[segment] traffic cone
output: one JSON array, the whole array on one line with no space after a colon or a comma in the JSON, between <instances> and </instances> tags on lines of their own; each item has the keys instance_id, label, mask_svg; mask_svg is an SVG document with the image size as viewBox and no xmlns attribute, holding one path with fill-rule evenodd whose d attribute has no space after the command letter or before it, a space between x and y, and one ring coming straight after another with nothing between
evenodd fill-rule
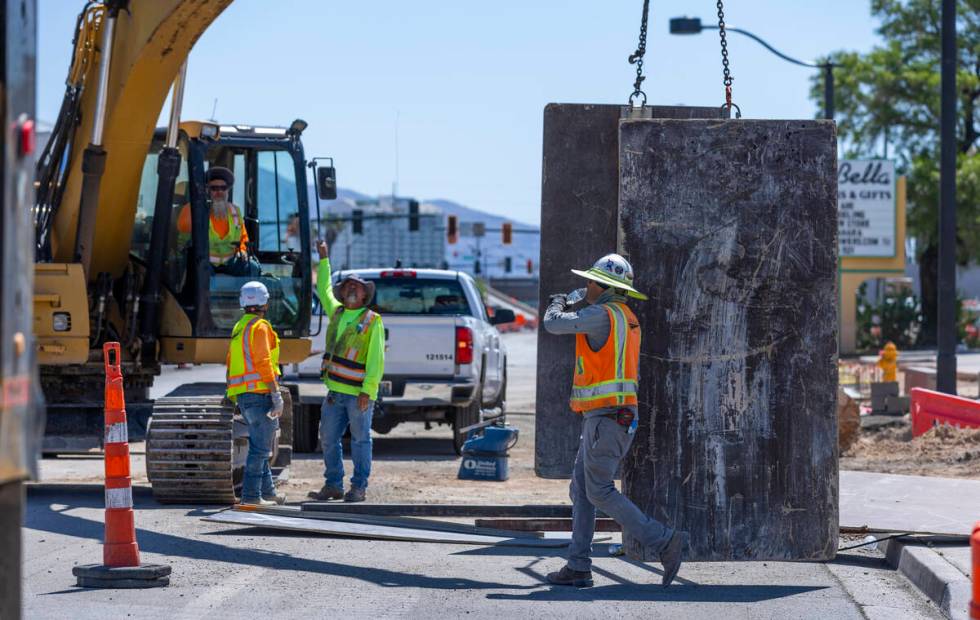
<instances>
[{"instance_id":1,"label":"traffic cone","mask_svg":"<svg viewBox=\"0 0 980 620\"><path fill-rule=\"evenodd\" d=\"M970 618L973 620L980 620L980 520L974 525L971 537L972 559L972 599L970 603Z\"/></svg>"},{"instance_id":2,"label":"traffic cone","mask_svg":"<svg viewBox=\"0 0 980 620\"><path fill-rule=\"evenodd\" d=\"M128 437L119 342L105 343L103 348L106 377L105 386L105 431L104 440L105 492L105 529L102 565L86 565L73 567L73 574L78 578L77 585L84 587L119 588L145 588L169 585L170 566L158 564L141 565L135 531Z\"/></svg>"}]
</instances>

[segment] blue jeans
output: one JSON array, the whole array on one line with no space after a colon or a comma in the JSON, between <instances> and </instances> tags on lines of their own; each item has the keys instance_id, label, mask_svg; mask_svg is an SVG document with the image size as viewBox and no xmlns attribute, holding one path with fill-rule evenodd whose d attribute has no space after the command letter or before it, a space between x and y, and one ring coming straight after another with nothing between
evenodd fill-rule
<instances>
[{"instance_id":1,"label":"blue jeans","mask_svg":"<svg viewBox=\"0 0 980 620\"><path fill-rule=\"evenodd\" d=\"M344 467L342 457L342 438L349 424L351 432L351 455L353 462L353 475L350 480L352 487L367 489L372 461L372 450L371 427L374 404L371 400L366 410L362 412L357 405L358 397L331 391L324 400L321 410L320 433L325 467L324 476L327 486L342 488L344 475Z\"/></svg>"},{"instance_id":2,"label":"blue jeans","mask_svg":"<svg viewBox=\"0 0 980 620\"><path fill-rule=\"evenodd\" d=\"M647 547L658 553L662 551L673 534L673 530L646 515L634 504L616 489L614 479L619 464L631 445L634 436L612 419L600 416L585 417L570 487L570 497L573 503L572 512L572 541L569 547L568 565L572 570L583 571L591 570L590 550L595 528L596 507L621 525L624 531L637 538Z\"/></svg>"},{"instance_id":3,"label":"blue jeans","mask_svg":"<svg viewBox=\"0 0 980 620\"><path fill-rule=\"evenodd\" d=\"M276 433L279 426L278 419L274 420L268 418L267 414L272 408L271 396L266 393L242 393L237 398L238 408L247 422L249 430L249 447L245 467L242 490L242 501L258 499L260 496L269 497L276 495L269 460L272 454Z\"/></svg>"}]
</instances>

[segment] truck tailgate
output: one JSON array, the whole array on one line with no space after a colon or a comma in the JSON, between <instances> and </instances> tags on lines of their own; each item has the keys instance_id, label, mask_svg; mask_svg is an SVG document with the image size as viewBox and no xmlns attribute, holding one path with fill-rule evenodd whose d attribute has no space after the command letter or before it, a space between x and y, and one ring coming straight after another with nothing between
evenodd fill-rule
<instances>
[{"instance_id":1,"label":"truck tailgate","mask_svg":"<svg viewBox=\"0 0 980 620\"><path fill-rule=\"evenodd\" d=\"M456 322L454 316L441 316L427 315L421 316L384 314L382 318L388 336L385 357L385 375L408 375L432 377L437 376L451 376L455 373Z\"/></svg>"}]
</instances>

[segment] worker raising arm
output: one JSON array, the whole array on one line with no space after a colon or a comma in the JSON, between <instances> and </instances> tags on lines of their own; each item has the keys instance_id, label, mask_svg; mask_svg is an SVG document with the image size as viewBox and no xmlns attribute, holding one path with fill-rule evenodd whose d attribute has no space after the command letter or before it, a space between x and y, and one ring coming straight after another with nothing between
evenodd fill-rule
<instances>
[{"instance_id":1,"label":"worker raising arm","mask_svg":"<svg viewBox=\"0 0 980 620\"><path fill-rule=\"evenodd\" d=\"M347 276L335 289L331 287L331 271L328 246L325 241L317 240L317 248L320 259L317 271L317 292L324 311L329 317L321 373L328 392L321 409L320 431L325 467L324 474L325 482L320 492L311 492L309 496L322 501L341 498L349 502L364 501L372 462L371 421L380 383L384 370L384 330L380 315L368 308L375 291L374 283L355 276ZM349 492L343 493L343 467L341 438L349 425L351 432L351 453L354 469Z\"/></svg>"}]
</instances>

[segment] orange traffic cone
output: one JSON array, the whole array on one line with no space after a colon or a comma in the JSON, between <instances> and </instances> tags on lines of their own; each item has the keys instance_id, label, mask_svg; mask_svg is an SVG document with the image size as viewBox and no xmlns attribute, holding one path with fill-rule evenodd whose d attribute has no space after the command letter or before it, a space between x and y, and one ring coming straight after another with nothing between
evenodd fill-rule
<instances>
[{"instance_id":1,"label":"orange traffic cone","mask_svg":"<svg viewBox=\"0 0 980 620\"><path fill-rule=\"evenodd\" d=\"M106 377L105 386L105 433L104 437L105 469L105 533L102 565L86 565L73 567L73 573L78 579L78 585L83 587L124 588L157 587L169 585L170 565L141 565L135 531L128 437L119 342L109 342L103 348Z\"/></svg>"},{"instance_id":2,"label":"orange traffic cone","mask_svg":"<svg viewBox=\"0 0 980 620\"><path fill-rule=\"evenodd\" d=\"M980 520L974 525L971 537L972 559L972 599L970 605L970 618L974 620L980 620Z\"/></svg>"}]
</instances>

